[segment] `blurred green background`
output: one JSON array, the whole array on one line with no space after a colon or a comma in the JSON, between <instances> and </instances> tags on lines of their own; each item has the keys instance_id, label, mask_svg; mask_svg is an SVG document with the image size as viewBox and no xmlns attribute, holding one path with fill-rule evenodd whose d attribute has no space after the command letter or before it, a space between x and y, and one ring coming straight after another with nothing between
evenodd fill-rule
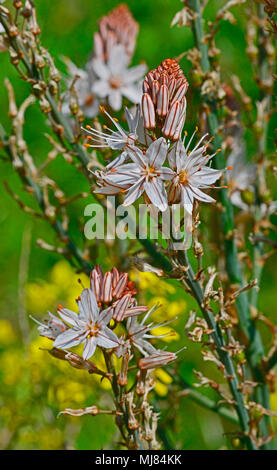
<instances>
[{"instance_id":1,"label":"blurred green background","mask_svg":"<svg viewBox=\"0 0 277 470\"><path fill-rule=\"evenodd\" d=\"M34 323L28 320L28 314L32 313L41 320L49 310L63 301L68 307L81 289L77 281L80 276L57 254L44 251L37 247L36 240L41 237L51 243L55 238L48 225L20 210L4 189L1 182L0 216L1 243L0 248L0 350L1 354L0 365L1 395L0 402L0 449L87 449L114 448L118 438L112 418L103 416L74 418L61 416L57 419L58 412L66 407L77 408L99 403L105 408L112 402L104 383L100 386L99 381L56 360L40 349L50 347L50 341L39 338ZM109 0L37 0L36 3L42 43L56 59L58 66L63 55L69 57L79 66L83 68L91 51L93 34L97 29L97 20L120 2ZM230 435L236 428L219 417L184 398L179 403L170 403L170 413L168 401L169 376L160 372L159 386L153 396L154 403L162 412L161 425L168 430L169 445L181 449L207 449L232 448ZM183 6L179 0L134 0L127 2L140 28L133 64L145 61L151 69L168 57L178 56L193 45L192 33L188 28L169 27L174 15ZM173 284L166 288L163 281L148 283L142 275L138 280L144 286L146 299L151 306L158 296L171 314L180 316L176 326L179 336L172 345L173 351L185 343L189 347L183 354L182 375L191 384L195 382L193 369L201 370L206 375L213 374L218 378L213 367L203 362L199 347L184 339L184 325L190 309L194 307L192 300ZM231 72L239 75L247 93L255 100L259 94L253 79L253 69L246 56L244 35L245 19L240 9L234 11L237 21L236 27L224 21L218 34L217 44L222 50L221 61L223 77L227 82ZM25 136L36 163L42 162L50 148L44 134L46 126L37 105L33 105L26 113ZM56 176L67 195L89 190L83 178L60 158L49 167L49 175ZM262 279L259 308L273 319L275 313L276 255L267 262ZM0 84L8 76L14 86L18 105L28 94L28 86L19 80L6 52L0 55ZM32 199L24 194L18 178L11 166L0 159L1 181L8 181L13 190L32 205ZM1 123L9 130L8 101L5 87L0 86ZM78 231L74 224L74 214L79 215L88 200L72 204L71 211L74 236L79 239ZM211 17L225 1L210 1L206 15ZM188 111L187 126L189 130L195 126L195 111L192 106ZM213 215L209 209L202 208L203 220L208 223ZM181 63L185 73L189 78L191 64L184 58ZM111 267L110 260L97 255L97 261L107 268ZM273 150L273 123L269 133L269 149ZM246 134L249 152L254 151L251 135ZM271 402L277 406L277 397L273 396ZM169 299L175 302L173 307L168 306ZM188 106L193 101L189 93ZM265 340L270 341L265 332Z\"/></svg>"}]
</instances>

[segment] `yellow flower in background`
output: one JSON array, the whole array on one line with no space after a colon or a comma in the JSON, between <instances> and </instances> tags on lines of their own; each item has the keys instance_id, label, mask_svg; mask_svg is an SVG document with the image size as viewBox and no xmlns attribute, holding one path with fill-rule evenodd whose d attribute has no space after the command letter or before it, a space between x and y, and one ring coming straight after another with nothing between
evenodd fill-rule
<instances>
[{"instance_id":1,"label":"yellow flower in background","mask_svg":"<svg viewBox=\"0 0 277 470\"><path fill-rule=\"evenodd\" d=\"M38 282L28 283L26 287L26 305L28 311L36 314L39 313L45 313L49 310L53 309L57 300L59 292L58 286L42 281Z\"/></svg>"},{"instance_id":2,"label":"yellow flower in background","mask_svg":"<svg viewBox=\"0 0 277 470\"><path fill-rule=\"evenodd\" d=\"M30 313L35 314L39 313L46 314L48 309L49 310L55 311L59 303L64 303L66 307L72 310L76 310L76 304L75 299L77 299L83 289L82 284L87 288L89 285L89 277L82 273L77 273L67 261L63 260L56 263L50 272L49 278L49 282L43 281L29 283L26 287L26 299L27 309Z\"/></svg>"},{"instance_id":3,"label":"yellow flower in background","mask_svg":"<svg viewBox=\"0 0 277 470\"><path fill-rule=\"evenodd\" d=\"M151 332L152 334L157 336L161 335L161 337L160 339L165 342L169 342L176 341L180 338L180 336L174 329L167 326L161 326L159 327L151 330Z\"/></svg>"},{"instance_id":4,"label":"yellow flower in background","mask_svg":"<svg viewBox=\"0 0 277 470\"><path fill-rule=\"evenodd\" d=\"M132 271L130 274L130 279L138 285L140 289L149 291L151 293L155 295L158 291L161 296L166 296L166 294L174 294L176 291L175 287L171 284L163 280L156 275L152 273L136 271Z\"/></svg>"},{"instance_id":5,"label":"yellow flower in background","mask_svg":"<svg viewBox=\"0 0 277 470\"><path fill-rule=\"evenodd\" d=\"M51 428L51 432L47 429L45 429L41 430L38 434L37 439L39 443L40 449L53 450L55 450L59 449L63 447L64 437L62 431L56 428Z\"/></svg>"},{"instance_id":6,"label":"yellow flower in background","mask_svg":"<svg viewBox=\"0 0 277 470\"><path fill-rule=\"evenodd\" d=\"M161 307L154 312L152 317L154 321L163 321L172 319L180 315L185 313L187 305L183 299L173 300L177 293L176 287L172 284L152 273L135 271L131 271L130 276L131 280L135 282L140 291L147 297L147 304L150 308L155 305L160 305Z\"/></svg>"},{"instance_id":7,"label":"yellow flower in background","mask_svg":"<svg viewBox=\"0 0 277 470\"><path fill-rule=\"evenodd\" d=\"M156 382L154 388L155 392L160 396L166 396L168 393L168 385L172 383L173 379L172 378L164 369L160 368L159 368L155 370L155 376Z\"/></svg>"},{"instance_id":8,"label":"yellow flower in background","mask_svg":"<svg viewBox=\"0 0 277 470\"><path fill-rule=\"evenodd\" d=\"M8 345L12 343L16 340L16 334L14 329L13 328L12 324L8 321L3 319L4 320L0 320L0 343L3 347L4 346Z\"/></svg>"},{"instance_id":9,"label":"yellow flower in background","mask_svg":"<svg viewBox=\"0 0 277 470\"><path fill-rule=\"evenodd\" d=\"M24 361L24 357L15 350L10 350L5 351L1 356L1 370L3 375L2 380L5 385L13 386L17 384L21 377L23 371L25 367Z\"/></svg>"}]
</instances>

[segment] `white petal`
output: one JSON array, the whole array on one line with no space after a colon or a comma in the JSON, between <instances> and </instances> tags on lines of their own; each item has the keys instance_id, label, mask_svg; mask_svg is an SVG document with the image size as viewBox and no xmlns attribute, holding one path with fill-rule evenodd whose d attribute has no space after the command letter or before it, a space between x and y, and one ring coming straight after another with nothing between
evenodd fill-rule
<instances>
[{"instance_id":1,"label":"white petal","mask_svg":"<svg viewBox=\"0 0 277 470\"><path fill-rule=\"evenodd\" d=\"M118 339L115 333L108 328L106 327L100 330L97 336L97 344L100 346L107 348L113 348L118 346Z\"/></svg>"},{"instance_id":2,"label":"white petal","mask_svg":"<svg viewBox=\"0 0 277 470\"><path fill-rule=\"evenodd\" d=\"M194 198L193 195L188 186L181 186L181 203L190 215L191 213L192 215L193 206L193 202Z\"/></svg>"},{"instance_id":3,"label":"white petal","mask_svg":"<svg viewBox=\"0 0 277 470\"><path fill-rule=\"evenodd\" d=\"M127 153L134 163L136 163L139 167L144 168L146 167L148 160L147 158L139 148L135 146L129 146L127 149Z\"/></svg>"},{"instance_id":4,"label":"white petal","mask_svg":"<svg viewBox=\"0 0 277 470\"><path fill-rule=\"evenodd\" d=\"M145 181L144 186L145 191L151 202L158 208L162 211L166 210L168 206L167 200L167 196L164 185L160 179L156 178L152 178L151 180L147 181Z\"/></svg>"},{"instance_id":5,"label":"white petal","mask_svg":"<svg viewBox=\"0 0 277 470\"><path fill-rule=\"evenodd\" d=\"M144 191L143 182L144 184L145 179L146 178L142 177L130 188L126 197L123 203L123 206L127 206L131 204L137 200L141 195Z\"/></svg>"},{"instance_id":6,"label":"white petal","mask_svg":"<svg viewBox=\"0 0 277 470\"><path fill-rule=\"evenodd\" d=\"M121 87L121 93L129 100L133 103L137 104L140 102L142 95L142 91L139 86L126 85Z\"/></svg>"},{"instance_id":7,"label":"white petal","mask_svg":"<svg viewBox=\"0 0 277 470\"><path fill-rule=\"evenodd\" d=\"M110 71L103 61L97 58L96 58L92 60L92 68L98 77L105 80L108 80L111 74L110 75Z\"/></svg>"},{"instance_id":8,"label":"white petal","mask_svg":"<svg viewBox=\"0 0 277 470\"><path fill-rule=\"evenodd\" d=\"M163 164L165 160L167 155L168 147L166 141L163 137L160 137L160 138L153 142L148 149L146 153L146 156L149 160L149 165L152 167L156 168L160 168Z\"/></svg>"},{"instance_id":9,"label":"white petal","mask_svg":"<svg viewBox=\"0 0 277 470\"><path fill-rule=\"evenodd\" d=\"M81 318L86 321L88 322L92 321L95 323L97 320L99 313L99 306L98 306L94 292L90 289L84 289L81 294L80 298L82 299L80 300L81 306L81 310L80 312L82 316Z\"/></svg>"},{"instance_id":10,"label":"white petal","mask_svg":"<svg viewBox=\"0 0 277 470\"><path fill-rule=\"evenodd\" d=\"M78 320L79 318L77 314L69 309L64 308L62 309L58 309L58 312L61 318L67 323L72 326L78 326Z\"/></svg>"},{"instance_id":11,"label":"white petal","mask_svg":"<svg viewBox=\"0 0 277 470\"><path fill-rule=\"evenodd\" d=\"M102 311L99 316L98 323L97 321L98 325L104 324L105 325L107 325L109 323L113 316L113 309L112 307L108 307L108 308Z\"/></svg>"},{"instance_id":12,"label":"white petal","mask_svg":"<svg viewBox=\"0 0 277 470\"><path fill-rule=\"evenodd\" d=\"M96 94L98 97L103 98L107 97L109 94L111 90L111 89L107 81L101 80L99 80L95 82L92 87L92 92Z\"/></svg>"},{"instance_id":13,"label":"white petal","mask_svg":"<svg viewBox=\"0 0 277 470\"><path fill-rule=\"evenodd\" d=\"M140 79L144 76L147 69L146 65L142 64L140 64L140 65L127 69L124 76L124 83L128 84L136 81Z\"/></svg>"},{"instance_id":14,"label":"white petal","mask_svg":"<svg viewBox=\"0 0 277 470\"><path fill-rule=\"evenodd\" d=\"M109 69L113 75L117 75L121 76L121 75L125 74L126 68L128 64L129 58L125 51L124 47L120 44L118 44L114 46L113 47L108 60L108 65Z\"/></svg>"},{"instance_id":15,"label":"white petal","mask_svg":"<svg viewBox=\"0 0 277 470\"><path fill-rule=\"evenodd\" d=\"M159 170L160 178L164 180L171 180L176 175L174 171L167 167L161 167L163 168L159 168Z\"/></svg>"},{"instance_id":16,"label":"white petal","mask_svg":"<svg viewBox=\"0 0 277 470\"><path fill-rule=\"evenodd\" d=\"M85 338L87 333L84 331L79 329L71 328L64 332L59 335L55 340L53 344L53 347L62 348L62 349L66 348L70 348L75 346L83 342Z\"/></svg>"},{"instance_id":17,"label":"white petal","mask_svg":"<svg viewBox=\"0 0 277 470\"><path fill-rule=\"evenodd\" d=\"M109 104L113 110L118 111L121 109L122 105L122 98L121 91L118 89L114 89L110 88L109 93L108 100Z\"/></svg>"},{"instance_id":18,"label":"white petal","mask_svg":"<svg viewBox=\"0 0 277 470\"><path fill-rule=\"evenodd\" d=\"M97 340L95 336L92 336L88 338L86 340L83 352L83 359L86 360L90 358L94 353L97 345Z\"/></svg>"},{"instance_id":19,"label":"white petal","mask_svg":"<svg viewBox=\"0 0 277 470\"><path fill-rule=\"evenodd\" d=\"M204 202L208 202L213 203L211 202L216 202L215 199L214 199L202 191L198 188L194 187L195 186L190 185L190 189L197 199Z\"/></svg>"}]
</instances>

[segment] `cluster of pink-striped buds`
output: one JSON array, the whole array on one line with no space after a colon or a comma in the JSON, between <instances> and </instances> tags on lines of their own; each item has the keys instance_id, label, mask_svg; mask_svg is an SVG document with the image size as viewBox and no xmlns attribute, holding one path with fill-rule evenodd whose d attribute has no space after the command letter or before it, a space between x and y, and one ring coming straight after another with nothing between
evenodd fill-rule
<instances>
[{"instance_id":1,"label":"cluster of pink-striped buds","mask_svg":"<svg viewBox=\"0 0 277 470\"><path fill-rule=\"evenodd\" d=\"M175 59L165 59L157 68L152 70L147 74L143 83L143 93L141 106L145 129L151 129L160 128L163 135L171 140L175 141L179 140L184 126L186 115L186 94L188 87L188 82L181 69L178 63Z\"/></svg>"},{"instance_id":2,"label":"cluster of pink-striped buds","mask_svg":"<svg viewBox=\"0 0 277 470\"><path fill-rule=\"evenodd\" d=\"M126 4L121 4L113 10L107 15L101 18L99 22L99 32L94 34L94 55L98 58L105 62L107 61L114 46L118 44L122 45L124 48L131 61L134 51L139 27L137 22L134 19Z\"/></svg>"},{"instance_id":3,"label":"cluster of pink-striped buds","mask_svg":"<svg viewBox=\"0 0 277 470\"><path fill-rule=\"evenodd\" d=\"M113 319L119 322L126 318L146 312L149 308L145 306L138 306L134 295L136 295L137 291L132 281L129 281L128 274L124 272L119 272L116 267L110 271L103 273L101 268L98 264L93 270L90 275L91 287L94 293L99 306L110 307L113 309Z\"/></svg>"}]
</instances>

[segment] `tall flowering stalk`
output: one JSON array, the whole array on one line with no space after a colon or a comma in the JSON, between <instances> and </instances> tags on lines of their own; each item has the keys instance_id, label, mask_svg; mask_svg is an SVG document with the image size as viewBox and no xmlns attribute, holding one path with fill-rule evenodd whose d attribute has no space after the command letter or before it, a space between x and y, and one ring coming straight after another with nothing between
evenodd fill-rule
<instances>
[{"instance_id":1,"label":"tall flowering stalk","mask_svg":"<svg viewBox=\"0 0 277 470\"><path fill-rule=\"evenodd\" d=\"M91 374L98 374L111 383L114 396L115 410L101 410L94 405L81 409L66 409L60 413L79 417L86 414L94 416L103 413L114 415L125 446L130 449L159 449L156 433L156 424L159 416L148 402L148 395L155 383L153 372L155 368L164 366L176 360L177 355L172 352L156 349L149 339L158 337L150 334L151 330L163 325L156 325L152 323L146 323L156 307L149 309L144 306L138 306L134 296L137 292L132 282L128 280L128 273L119 272L115 267L104 275L100 266L96 266L91 273L91 283L89 288L84 289L76 302L79 312L76 313L62 306L58 307L58 317L50 313L49 318L44 324L39 322L38 332L53 341L53 346L49 353L58 359L67 361L71 366L80 369L86 370ZM101 350L106 364L107 372L100 369L92 362L96 349ZM83 344L83 349L81 357L70 349ZM146 312L143 320L138 318ZM121 335L116 333L120 326ZM114 362L121 363L117 368Z\"/></svg>"}]
</instances>

